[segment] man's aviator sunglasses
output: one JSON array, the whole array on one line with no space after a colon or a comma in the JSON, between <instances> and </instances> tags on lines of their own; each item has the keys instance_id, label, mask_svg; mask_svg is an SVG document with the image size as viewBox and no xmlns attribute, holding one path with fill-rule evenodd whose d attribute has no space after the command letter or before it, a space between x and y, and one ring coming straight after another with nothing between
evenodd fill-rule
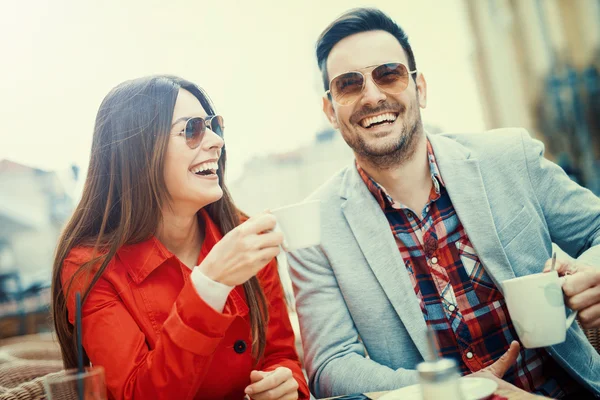
<instances>
[{"instance_id":1,"label":"man's aviator sunglasses","mask_svg":"<svg viewBox=\"0 0 600 400\"><path fill-rule=\"evenodd\" d=\"M386 63L379 65L371 66L364 68L366 70L371 69L370 74L373 81L382 91L392 94L398 94L405 90L408 86L410 76L418 71L417 70L411 71L402 63ZM331 79L329 86L330 89L325 92L327 96L338 104L343 106L347 106L356 102L361 95L365 87L366 77L364 73L359 71L350 71L341 74Z\"/></svg>"}]
</instances>

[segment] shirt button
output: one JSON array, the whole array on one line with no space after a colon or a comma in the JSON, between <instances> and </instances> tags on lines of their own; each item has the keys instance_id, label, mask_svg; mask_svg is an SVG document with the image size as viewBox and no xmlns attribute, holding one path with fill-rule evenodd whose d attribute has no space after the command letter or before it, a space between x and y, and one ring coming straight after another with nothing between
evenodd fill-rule
<instances>
[{"instance_id":1,"label":"shirt button","mask_svg":"<svg viewBox=\"0 0 600 400\"><path fill-rule=\"evenodd\" d=\"M437 257L433 257L431 260L431 261L433 264L437 264L438 262L438 261Z\"/></svg>"},{"instance_id":2,"label":"shirt button","mask_svg":"<svg viewBox=\"0 0 600 400\"><path fill-rule=\"evenodd\" d=\"M466 356L468 359L472 359L474 355L473 354L472 352L467 352Z\"/></svg>"},{"instance_id":3,"label":"shirt button","mask_svg":"<svg viewBox=\"0 0 600 400\"><path fill-rule=\"evenodd\" d=\"M413 216L412 212L408 212L407 215L408 218L411 219L413 218Z\"/></svg>"},{"instance_id":4,"label":"shirt button","mask_svg":"<svg viewBox=\"0 0 600 400\"><path fill-rule=\"evenodd\" d=\"M234 347L234 351L239 354L241 354L245 352L247 348L247 346L246 342L242 340L239 340L235 342Z\"/></svg>"},{"instance_id":5,"label":"shirt button","mask_svg":"<svg viewBox=\"0 0 600 400\"><path fill-rule=\"evenodd\" d=\"M454 305L450 305L448 308L450 312L451 310L451 312L455 311L456 307Z\"/></svg>"},{"instance_id":6,"label":"shirt button","mask_svg":"<svg viewBox=\"0 0 600 400\"><path fill-rule=\"evenodd\" d=\"M428 211L429 213L429 209L430 209L428 205L425 209L426 214Z\"/></svg>"}]
</instances>

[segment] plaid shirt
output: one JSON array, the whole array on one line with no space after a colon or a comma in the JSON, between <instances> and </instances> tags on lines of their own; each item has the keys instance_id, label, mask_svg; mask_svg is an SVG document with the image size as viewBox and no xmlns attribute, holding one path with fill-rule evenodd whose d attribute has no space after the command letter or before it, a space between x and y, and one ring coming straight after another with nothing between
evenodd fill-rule
<instances>
[{"instance_id":1,"label":"plaid shirt","mask_svg":"<svg viewBox=\"0 0 600 400\"><path fill-rule=\"evenodd\" d=\"M383 188L372 179L356 164L357 169L363 180L378 202L387 217L420 304L426 322L436 333L440 356L456 359L463 375L472 373L490 365L508 350L511 341L517 339L503 296L486 272L473 247L454 209L439 171L432 148L428 141L427 146L429 165L433 183L428 202L419 215L403 205L394 201ZM556 363L545 350L521 348L516 368L511 368L504 377L505 380L525 390L560 399L577 385Z\"/></svg>"}]
</instances>

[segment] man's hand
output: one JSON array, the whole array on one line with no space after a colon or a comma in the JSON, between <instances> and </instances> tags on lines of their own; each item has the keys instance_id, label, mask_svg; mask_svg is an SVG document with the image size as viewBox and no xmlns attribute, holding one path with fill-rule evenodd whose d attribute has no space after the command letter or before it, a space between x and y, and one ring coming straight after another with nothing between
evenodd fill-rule
<instances>
[{"instance_id":1,"label":"man's hand","mask_svg":"<svg viewBox=\"0 0 600 400\"><path fill-rule=\"evenodd\" d=\"M566 277L562 287L564 293L567 306L573 310L579 311L578 318L583 328L587 329L600 327L600 268L578 264L576 261L556 260L556 269L559 275ZM551 260L548 260L545 265L544 273L551 271Z\"/></svg>"},{"instance_id":2,"label":"man's hand","mask_svg":"<svg viewBox=\"0 0 600 400\"><path fill-rule=\"evenodd\" d=\"M499 389L507 389L522 392L526 392L507 382L502 379L508 369L515 364L519 354L520 346L517 341L513 341L510 345L509 349L493 364L475 373L465 376L468 377L478 377L487 378L496 381Z\"/></svg>"},{"instance_id":3,"label":"man's hand","mask_svg":"<svg viewBox=\"0 0 600 400\"><path fill-rule=\"evenodd\" d=\"M298 384L294 378L291 369L284 367L279 367L273 371L268 372L258 371L252 371L250 377L252 384L246 388L245 393L250 396L252 400L294 400L298 399Z\"/></svg>"}]
</instances>

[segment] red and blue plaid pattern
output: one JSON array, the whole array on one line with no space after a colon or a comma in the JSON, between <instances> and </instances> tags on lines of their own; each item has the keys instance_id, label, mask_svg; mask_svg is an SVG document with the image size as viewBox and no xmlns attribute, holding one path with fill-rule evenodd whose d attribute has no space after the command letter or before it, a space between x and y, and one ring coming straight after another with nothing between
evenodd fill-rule
<instances>
[{"instance_id":1,"label":"red and blue plaid pattern","mask_svg":"<svg viewBox=\"0 0 600 400\"><path fill-rule=\"evenodd\" d=\"M419 215L391 198L385 190L356 165L359 174L382 208L389 222L403 260L410 276L426 322L436 332L439 355L457 360L463 375L472 373L490 365L508 350L511 341L517 339L503 296L486 272L473 247L456 213L441 176L429 141L427 145L429 164L433 183L428 202ZM516 367L509 370L503 379L522 389L555 398L560 398L576 389L576 384L544 350L522 349Z\"/></svg>"}]
</instances>

